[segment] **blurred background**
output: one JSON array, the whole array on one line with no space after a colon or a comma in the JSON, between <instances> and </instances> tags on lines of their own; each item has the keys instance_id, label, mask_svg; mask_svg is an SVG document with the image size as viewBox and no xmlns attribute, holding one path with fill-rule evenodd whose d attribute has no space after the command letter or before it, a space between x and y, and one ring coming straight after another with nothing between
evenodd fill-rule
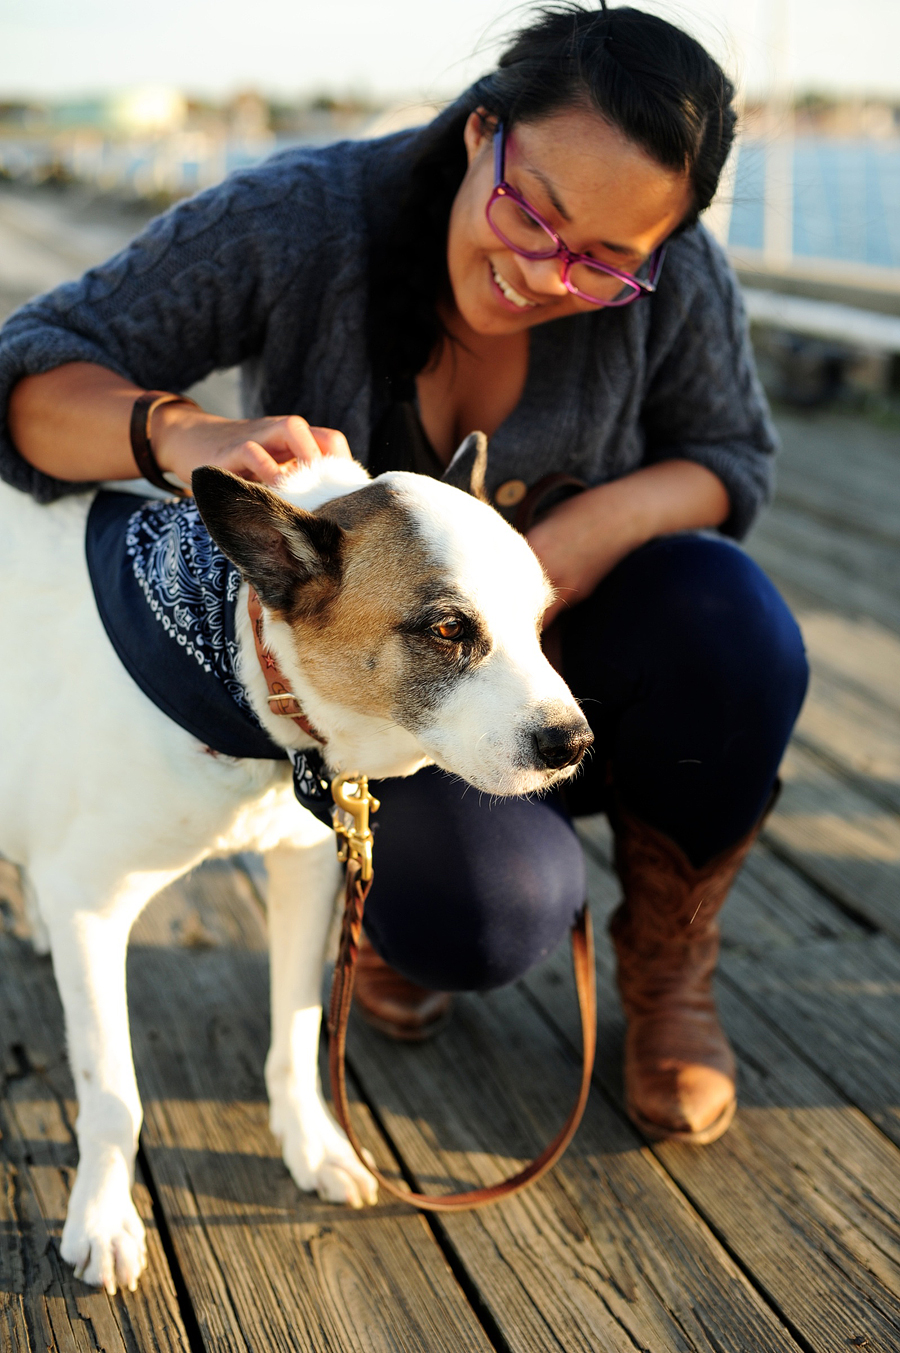
<instances>
[{"instance_id":1,"label":"blurred background","mask_svg":"<svg viewBox=\"0 0 900 1353\"><path fill-rule=\"evenodd\" d=\"M330 0L257 0L251 12L234 0L159 0L150 12L110 0L6 0L0 15L0 308L3 312L116 250L152 213L283 147L349 136L370 136L422 121L490 65L505 36L529 11L493 0ZM900 4L895 0L817 0L651 0L644 5L697 35L731 71L740 90L741 138L707 223L727 246L745 288L762 375L772 396L794 407L847 406L890 421L900 415L900 132Z\"/></svg>"}]
</instances>

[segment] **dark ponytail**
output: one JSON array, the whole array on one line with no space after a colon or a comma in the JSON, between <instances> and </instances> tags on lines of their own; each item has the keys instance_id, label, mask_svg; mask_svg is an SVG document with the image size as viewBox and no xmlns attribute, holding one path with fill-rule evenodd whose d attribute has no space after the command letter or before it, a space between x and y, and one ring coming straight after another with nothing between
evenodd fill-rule
<instances>
[{"instance_id":1,"label":"dark ponytail","mask_svg":"<svg viewBox=\"0 0 900 1353\"><path fill-rule=\"evenodd\" d=\"M419 134L408 186L386 243L373 254L371 273L370 342L373 363L378 373L407 381L425 367L442 332L435 306L441 290L446 287L446 234L451 205L468 166L462 131L470 114L479 107L511 127L572 107L590 107L666 168L686 171L693 189L691 210L678 229L686 229L711 202L735 134L734 87L722 70L700 44L671 23L631 7L591 10L576 2L541 7L534 22L520 31L501 56L497 69L477 82Z\"/></svg>"}]
</instances>

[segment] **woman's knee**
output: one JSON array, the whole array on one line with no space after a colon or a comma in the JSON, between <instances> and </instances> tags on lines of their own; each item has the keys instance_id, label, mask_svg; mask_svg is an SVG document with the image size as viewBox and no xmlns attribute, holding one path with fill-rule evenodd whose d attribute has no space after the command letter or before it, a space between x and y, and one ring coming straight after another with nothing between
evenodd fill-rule
<instances>
[{"instance_id":1,"label":"woman's knee","mask_svg":"<svg viewBox=\"0 0 900 1353\"><path fill-rule=\"evenodd\" d=\"M682 819L706 818L723 797L746 803L738 814L745 829L761 811L806 692L808 669L801 634L788 608L765 574L743 551L725 541L687 534L656 541L625 559L588 602L573 611L564 640L564 670L577 697L588 701L585 708L614 779L633 807L681 843L688 838ZM574 813L595 811L604 805L608 790L585 779L568 792Z\"/></svg>"},{"instance_id":2,"label":"woman's knee","mask_svg":"<svg viewBox=\"0 0 900 1353\"><path fill-rule=\"evenodd\" d=\"M696 675L701 685L726 682L734 694L755 689L777 690L786 703L799 710L808 680L808 667L802 638L795 619L772 582L750 556L729 541L695 534L684 534L657 541L632 556L624 576L622 597L650 640L659 646L666 668Z\"/></svg>"},{"instance_id":3,"label":"woman's knee","mask_svg":"<svg viewBox=\"0 0 900 1353\"><path fill-rule=\"evenodd\" d=\"M489 804L460 783L432 769L405 781L384 782L377 791L382 801L375 847L375 882L366 910L366 930L382 958L413 981L436 990L485 990L512 982L554 950L576 917L586 895L582 851L570 822L558 808L547 801L505 800Z\"/></svg>"}]
</instances>

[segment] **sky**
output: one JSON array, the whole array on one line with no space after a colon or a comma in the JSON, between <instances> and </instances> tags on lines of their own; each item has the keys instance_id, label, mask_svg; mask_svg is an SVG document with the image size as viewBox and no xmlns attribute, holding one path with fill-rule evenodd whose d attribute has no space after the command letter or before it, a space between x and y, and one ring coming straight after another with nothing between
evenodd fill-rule
<instances>
[{"instance_id":1,"label":"sky","mask_svg":"<svg viewBox=\"0 0 900 1353\"><path fill-rule=\"evenodd\" d=\"M488 69L502 39L528 14L529 7L504 0L251 0L153 0L152 5L103 0L0 0L0 99L20 96L63 97L149 84L174 86L199 95L222 96L244 87L290 98L313 91L363 93L378 99L447 97ZM648 0L637 0L637 5L677 22L700 38L751 93L765 87L780 68L779 50L787 50L786 78L792 89L900 95L900 0Z\"/></svg>"}]
</instances>

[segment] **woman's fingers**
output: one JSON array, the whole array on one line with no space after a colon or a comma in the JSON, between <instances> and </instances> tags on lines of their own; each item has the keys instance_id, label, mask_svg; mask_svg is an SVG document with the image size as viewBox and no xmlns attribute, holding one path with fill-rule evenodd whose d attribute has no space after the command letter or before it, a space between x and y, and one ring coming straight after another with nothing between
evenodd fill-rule
<instances>
[{"instance_id":1,"label":"woman's fingers","mask_svg":"<svg viewBox=\"0 0 900 1353\"><path fill-rule=\"evenodd\" d=\"M227 469L245 478L267 484L274 484L285 471L285 463L274 458L265 447L254 441L246 441L239 446L228 451L218 462L222 468Z\"/></svg>"},{"instance_id":2,"label":"woman's fingers","mask_svg":"<svg viewBox=\"0 0 900 1353\"><path fill-rule=\"evenodd\" d=\"M312 427L301 417L295 415L283 418L262 420L258 423L248 425L247 430L275 461L293 459L302 464L308 464L328 455L350 459L351 453L344 433L332 428Z\"/></svg>"},{"instance_id":3,"label":"woman's fingers","mask_svg":"<svg viewBox=\"0 0 900 1353\"><path fill-rule=\"evenodd\" d=\"M309 464L321 458L322 451L306 420L296 415L292 415L281 419L271 420L273 425L270 433L257 434L261 443L274 454L282 450L301 464Z\"/></svg>"},{"instance_id":4,"label":"woman's fingers","mask_svg":"<svg viewBox=\"0 0 900 1353\"><path fill-rule=\"evenodd\" d=\"M350 458L351 453L345 435L336 429L321 427L312 427L301 417L295 415L277 419L266 419L263 428L251 425L248 429L276 460L292 457L301 463L311 463L322 457L331 456Z\"/></svg>"},{"instance_id":5,"label":"woman's fingers","mask_svg":"<svg viewBox=\"0 0 900 1353\"><path fill-rule=\"evenodd\" d=\"M167 414L165 419L155 417L153 436L158 461L164 470L173 470L185 484L198 465L213 464L246 478L271 485L296 464L311 464L326 456L349 458L351 453L344 434L334 429L309 426L306 420L297 415L246 420L228 420L203 414L187 407L163 406L157 413Z\"/></svg>"},{"instance_id":6,"label":"woman's fingers","mask_svg":"<svg viewBox=\"0 0 900 1353\"><path fill-rule=\"evenodd\" d=\"M327 456L351 458L351 451L344 435L335 429L308 429L315 450L312 454L304 437L301 443L295 442L293 455L277 436L269 439L273 444L267 446L260 442L248 440L235 447L226 449L216 460L220 466L242 476L266 484L274 484L291 466L291 462L307 464Z\"/></svg>"},{"instance_id":7,"label":"woman's fingers","mask_svg":"<svg viewBox=\"0 0 900 1353\"><path fill-rule=\"evenodd\" d=\"M346 438L343 433L335 429L319 427L310 427L309 430L318 445L323 457L352 458L352 453Z\"/></svg>"}]
</instances>

